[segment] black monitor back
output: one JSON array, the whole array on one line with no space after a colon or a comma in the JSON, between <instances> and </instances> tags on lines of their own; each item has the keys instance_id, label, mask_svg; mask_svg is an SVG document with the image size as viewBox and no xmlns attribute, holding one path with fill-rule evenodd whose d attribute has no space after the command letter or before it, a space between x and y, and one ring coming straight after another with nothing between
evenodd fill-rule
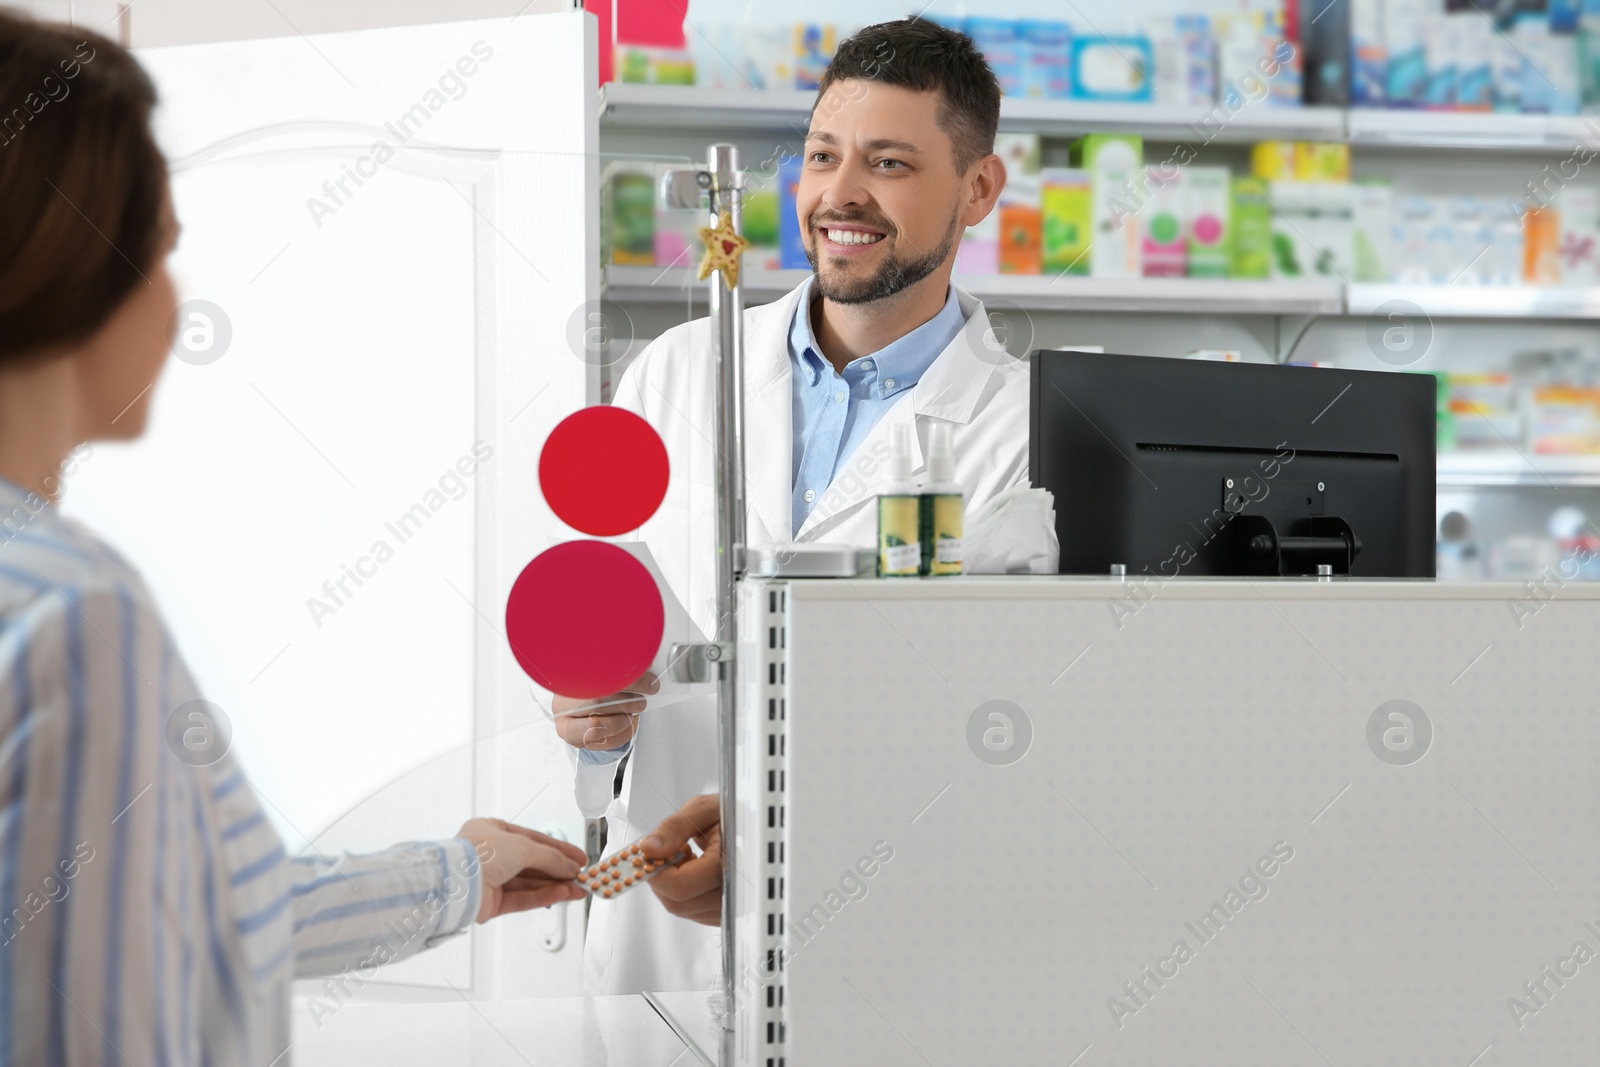
<instances>
[{"instance_id":1,"label":"black monitor back","mask_svg":"<svg viewBox=\"0 0 1600 1067\"><path fill-rule=\"evenodd\" d=\"M1133 576L1264 574L1258 558L1240 555L1253 532L1256 550L1265 551L1260 531L1273 530L1277 547L1326 545L1342 520L1360 544L1346 571L1356 577L1433 577L1435 561L1435 379L1429 375L1039 350L1032 357L1030 468L1032 482L1054 494L1061 573L1104 573L1119 563ZM1301 560L1332 558L1309 551Z\"/></svg>"}]
</instances>

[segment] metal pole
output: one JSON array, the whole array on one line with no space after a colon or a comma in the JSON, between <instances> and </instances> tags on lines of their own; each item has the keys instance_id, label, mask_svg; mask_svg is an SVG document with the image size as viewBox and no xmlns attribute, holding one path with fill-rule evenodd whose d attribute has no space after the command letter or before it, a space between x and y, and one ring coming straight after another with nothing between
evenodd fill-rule
<instances>
[{"instance_id":1,"label":"metal pole","mask_svg":"<svg viewBox=\"0 0 1600 1067\"><path fill-rule=\"evenodd\" d=\"M721 936L723 1023L719 1060L723 1067L734 1065L736 1029L734 1025L737 955L734 934L735 874L733 866L736 812L737 680L735 651L737 640L737 584L745 570L745 527L743 381L743 303L739 283L729 287L721 274L715 270L707 278L712 349L717 385L715 443L717 458L714 480L716 515L716 626L709 645L674 646L671 653L673 679L684 683L709 681L711 667L715 665L718 680L720 828L724 859ZM664 175L660 192L670 208L701 208L708 195L710 226L716 228L726 211L735 235L741 230L743 177L735 144L709 145L706 169L673 170Z\"/></svg>"},{"instance_id":2,"label":"metal pole","mask_svg":"<svg viewBox=\"0 0 1600 1067\"><path fill-rule=\"evenodd\" d=\"M738 640L736 610L737 583L744 570L743 553L745 543L742 289L736 284L731 290L715 271L709 279L709 307L717 372L718 401L716 443L720 461L716 474L717 539L717 632L713 640L724 647L733 648ZM724 1017L719 1060L723 1067L734 1065L734 1025L737 955L734 933L735 873L733 867L736 824L737 660L719 662L720 828L724 859L721 936ZM741 232L741 185L737 146L716 143L709 148L708 169L711 175L710 212L713 227L724 210L730 214L734 232Z\"/></svg>"}]
</instances>

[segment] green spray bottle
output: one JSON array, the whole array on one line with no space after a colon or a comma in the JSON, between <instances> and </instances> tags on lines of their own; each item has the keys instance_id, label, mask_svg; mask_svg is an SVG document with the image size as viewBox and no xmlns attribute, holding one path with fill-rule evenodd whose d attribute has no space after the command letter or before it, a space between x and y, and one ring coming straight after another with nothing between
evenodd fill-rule
<instances>
[{"instance_id":1,"label":"green spray bottle","mask_svg":"<svg viewBox=\"0 0 1600 1067\"><path fill-rule=\"evenodd\" d=\"M877 499L878 513L878 576L883 577L919 577L922 551L919 539L920 519L920 494L912 479L911 427L908 423L892 426L893 454L890 463L890 483L884 487Z\"/></svg>"},{"instance_id":2,"label":"green spray bottle","mask_svg":"<svg viewBox=\"0 0 1600 1067\"><path fill-rule=\"evenodd\" d=\"M919 538L921 545L921 573L925 576L955 576L963 573L962 541L964 526L964 497L961 486L955 481L951 425L939 422L932 425L928 464L929 482L921 488L919 516Z\"/></svg>"}]
</instances>

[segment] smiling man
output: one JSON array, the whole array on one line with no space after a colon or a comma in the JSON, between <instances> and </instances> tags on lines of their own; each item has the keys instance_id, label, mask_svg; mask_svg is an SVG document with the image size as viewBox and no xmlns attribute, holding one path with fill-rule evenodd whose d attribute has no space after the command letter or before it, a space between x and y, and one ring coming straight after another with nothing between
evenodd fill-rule
<instances>
[{"instance_id":1,"label":"smiling man","mask_svg":"<svg viewBox=\"0 0 1600 1067\"><path fill-rule=\"evenodd\" d=\"M804 541L875 545L875 494L888 479L893 427L913 427L914 468L921 476L932 426L952 426L957 476L971 509L982 508L1001 491L1027 483L1028 376L994 337L982 303L949 283L962 231L990 214L1006 179L993 148L1001 98L996 78L967 36L913 18L872 26L842 43L820 86L811 117L796 208L813 276L780 300L745 312L745 420L747 536L750 545ZM660 432L670 455L672 478L666 501L642 532L670 585L706 634L715 629L714 438L716 395L709 326L703 319L670 329L646 348L618 385L615 402L642 415ZM707 696L652 711L614 700L586 715L582 702L557 699L558 730L578 751L580 803L596 816L624 755L629 757L621 794L607 811L613 847L636 838L694 796L718 788L715 701ZM714 929L675 918L644 894L630 894L593 909L586 953L586 982L597 993L711 988L718 960ZM674 914L715 924L718 904L709 882L661 893Z\"/></svg>"}]
</instances>

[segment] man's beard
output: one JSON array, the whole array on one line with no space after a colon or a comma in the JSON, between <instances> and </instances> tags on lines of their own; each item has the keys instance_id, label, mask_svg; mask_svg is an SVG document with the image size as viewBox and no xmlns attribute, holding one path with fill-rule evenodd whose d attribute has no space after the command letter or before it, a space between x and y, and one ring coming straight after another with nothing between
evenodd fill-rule
<instances>
[{"instance_id":1,"label":"man's beard","mask_svg":"<svg viewBox=\"0 0 1600 1067\"><path fill-rule=\"evenodd\" d=\"M892 297L928 277L941 266L950 253L960 231L958 215L953 215L950 226L938 248L926 254L912 258L902 258L889 253L874 273L867 277L856 280L827 279L820 271L818 249L823 238L816 223L812 225L813 246L805 251L814 276L814 289L830 302L847 305L863 304ZM884 241L892 239L886 235Z\"/></svg>"}]
</instances>

